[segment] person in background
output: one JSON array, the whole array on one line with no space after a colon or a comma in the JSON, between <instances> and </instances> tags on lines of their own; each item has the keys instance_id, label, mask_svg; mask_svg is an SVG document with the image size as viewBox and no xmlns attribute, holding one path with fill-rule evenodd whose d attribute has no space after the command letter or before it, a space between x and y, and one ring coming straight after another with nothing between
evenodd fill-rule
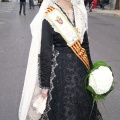
<instances>
[{"instance_id":1,"label":"person in background","mask_svg":"<svg viewBox=\"0 0 120 120\"><path fill-rule=\"evenodd\" d=\"M100 8L103 9L104 9L105 6L109 4L109 0L102 0L100 3Z\"/></svg>"},{"instance_id":2,"label":"person in background","mask_svg":"<svg viewBox=\"0 0 120 120\"><path fill-rule=\"evenodd\" d=\"M91 4L91 10L90 8L91 12L90 10L91 13L93 9L96 8L97 4L97 0L93 0Z\"/></svg>"},{"instance_id":3,"label":"person in background","mask_svg":"<svg viewBox=\"0 0 120 120\"><path fill-rule=\"evenodd\" d=\"M90 0L84 0L85 7L86 7L89 1Z\"/></svg>"},{"instance_id":4,"label":"person in background","mask_svg":"<svg viewBox=\"0 0 120 120\"><path fill-rule=\"evenodd\" d=\"M29 0L29 6L30 10L32 5L33 9L34 9L34 1L33 0Z\"/></svg>"},{"instance_id":5,"label":"person in background","mask_svg":"<svg viewBox=\"0 0 120 120\"><path fill-rule=\"evenodd\" d=\"M22 8L23 6L23 14L26 15L25 9L26 7L26 0L20 0L20 6L19 15L21 15Z\"/></svg>"},{"instance_id":6,"label":"person in background","mask_svg":"<svg viewBox=\"0 0 120 120\"><path fill-rule=\"evenodd\" d=\"M92 12L92 4L93 0L85 0L84 3L86 8L87 4L89 4L89 12Z\"/></svg>"},{"instance_id":7,"label":"person in background","mask_svg":"<svg viewBox=\"0 0 120 120\"><path fill-rule=\"evenodd\" d=\"M89 12L92 12L92 4L93 0L89 0Z\"/></svg>"},{"instance_id":8,"label":"person in background","mask_svg":"<svg viewBox=\"0 0 120 120\"><path fill-rule=\"evenodd\" d=\"M43 0L38 0L39 8L41 5Z\"/></svg>"}]
</instances>

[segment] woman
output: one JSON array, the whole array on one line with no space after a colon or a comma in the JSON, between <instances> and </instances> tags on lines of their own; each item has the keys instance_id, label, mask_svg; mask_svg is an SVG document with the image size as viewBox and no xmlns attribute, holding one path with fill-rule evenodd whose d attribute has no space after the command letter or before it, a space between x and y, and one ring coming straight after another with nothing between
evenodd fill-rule
<instances>
[{"instance_id":1,"label":"woman","mask_svg":"<svg viewBox=\"0 0 120 120\"><path fill-rule=\"evenodd\" d=\"M86 10L84 6L84 0L44 0L42 4L39 12L33 21L31 25L32 34L33 38L32 42L29 56L27 69L24 86L20 107L19 112L19 119L22 120L53 120L103 120L99 112L98 112L96 104L93 107L93 100L91 94L86 90L85 85L85 79L92 64L89 51L89 46L87 32L87 14ZM44 112L41 116L34 110L33 106L34 100L39 93L38 84L40 85L41 90L41 94L44 99L47 98L46 108ZM39 73L39 83L38 82L38 75Z\"/></svg>"}]
</instances>

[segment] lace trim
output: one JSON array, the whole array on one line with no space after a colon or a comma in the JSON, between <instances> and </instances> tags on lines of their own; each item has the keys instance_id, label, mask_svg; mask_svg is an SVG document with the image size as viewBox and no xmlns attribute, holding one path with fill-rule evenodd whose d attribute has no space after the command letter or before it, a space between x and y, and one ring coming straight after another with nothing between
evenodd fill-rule
<instances>
[{"instance_id":1,"label":"lace trim","mask_svg":"<svg viewBox=\"0 0 120 120\"><path fill-rule=\"evenodd\" d=\"M103 120L101 113L100 114L99 110L95 111L97 112L96 115L96 116L95 120Z\"/></svg>"},{"instance_id":2,"label":"lace trim","mask_svg":"<svg viewBox=\"0 0 120 120\"><path fill-rule=\"evenodd\" d=\"M80 8L79 11L80 12L74 11L75 17L75 22L77 27L78 25L78 32L81 39L81 44L83 41L84 34L86 30L86 27L85 18L84 14ZM79 23L77 22L79 19ZM74 9L74 8L73 7L73 9ZM78 16L78 14L79 14L79 15Z\"/></svg>"},{"instance_id":3,"label":"lace trim","mask_svg":"<svg viewBox=\"0 0 120 120\"><path fill-rule=\"evenodd\" d=\"M40 89L49 89L49 87L40 87Z\"/></svg>"},{"instance_id":4,"label":"lace trim","mask_svg":"<svg viewBox=\"0 0 120 120\"><path fill-rule=\"evenodd\" d=\"M55 50L54 51L54 46L52 47L53 57L52 61L53 63L51 67L52 67L52 68L50 80L50 86L49 90L50 88L49 95L50 97L48 103L46 107L46 110L42 118L40 119L43 120L49 120L47 114L50 109L51 109L49 105L49 103L52 99L52 97L51 92L54 87L53 84L52 80L53 82L53 80L56 76L54 72L55 69L58 65L56 59L59 54L59 52ZM28 114L26 120L39 120L41 116L41 115L39 112L38 114L36 110L33 106L33 104L36 99L37 99L40 94L41 90L39 86L39 81L37 81L33 95L31 103L29 109ZM48 89L47 87L46 89Z\"/></svg>"},{"instance_id":5,"label":"lace trim","mask_svg":"<svg viewBox=\"0 0 120 120\"><path fill-rule=\"evenodd\" d=\"M41 91L39 87L39 81L37 81L33 95L31 103L29 109L26 119L27 120L39 120L39 119L41 116L41 114L37 112L35 108L34 109L33 104L35 101L39 96Z\"/></svg>"},{"instance_id":6,"label":"lace trim","mask_svg":"<svg viewBox=\"0 0 120 120\"><path fill-rule=\"evenodd\" d=\"M59 65L58 64L56 60L57 56L58 58L59 52L56 50L54 50L54 44L52 48L53 55L53 59L52 60L53 64L51 66L52 70L51 71L50 84L49 97L48 103L47 104L46 109L43 115L42 114L42 118L39 120L49 120L47 113L51 110L50 105L49 104L52 99L52 97L51 93L54 88L53 83L53 81L56 76L55 71L54 73L55 68Z\"/></svg>"},{"instance_id":7,"label":"lace trim","mask_svg":"<svg viewBox=\"0 0 120 120\"><path fill-rule=\"evenodd\" d=\"M58 3L55 3L59 8L65 15L69 21L74 27L75 25L75 19L73 5L72 8L72 12L73 20L70 19L65 12Z\"/></svg>"}]
</instances>

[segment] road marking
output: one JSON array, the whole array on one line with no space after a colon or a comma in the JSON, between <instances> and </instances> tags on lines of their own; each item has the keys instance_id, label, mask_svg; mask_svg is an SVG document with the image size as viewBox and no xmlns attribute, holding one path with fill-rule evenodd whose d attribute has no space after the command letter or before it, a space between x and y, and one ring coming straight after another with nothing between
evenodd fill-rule
<instances>
[{"instance_id":1,"label":"road marking","mask_svg":"<svg viewBox=\"0 0 120 120\"><path fill-rule=\"evenodd\" d=\"M0 21L10 22L10 21L6 19L1 19L0 17Z\"/></svg>"},{"instance_id":2,"label":"road marking","mask_svg":"<svg viewBox=\"0 0 120 120\"><path fill-rule=\"evenodd\" d=\"M15 3L13 4L14 3L8 4L7 3L3 4L1 2L0 7L0 13L10 13L13 9L15 7Z\"/></svg>"},{"instance_id":3,"label":"road marking","mask_svg":"<svg viewBox=\"0 0 120 120\"><path fill-rule=\"evenodd\" d=\"M0 12L10 12L12 11L0 10Z\"/></svg>"},{"instance_id":4,"label":"road marking","mask_svg":"<svg viewBox=\"0 0 120 120\"><path fill-rule=\"evenodd\" d=\"M11 9L7 9L11 11L14 9L10 8Z\"/></svg>"}]
</instances>

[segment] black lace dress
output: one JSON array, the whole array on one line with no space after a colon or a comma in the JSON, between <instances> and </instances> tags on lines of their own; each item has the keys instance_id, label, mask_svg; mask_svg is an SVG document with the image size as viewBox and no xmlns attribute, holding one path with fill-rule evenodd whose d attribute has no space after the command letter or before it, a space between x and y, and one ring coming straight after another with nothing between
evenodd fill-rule
<instances>
[{"instance_id":1,"label":"black lace dress","mask_svg":"<svg viewBox=\"0 0 120 120\"><path fill-rule=\"evenodd\" d=\"M90 120L102 120L102 118L99 112L98 112L96 104L95 104L92 112L91 117L90 117L90 113L92 109L93 101L91 94L86 90L85 85L85 78L88 73L88 71L86 67L83 63L73 52L67 45L65 41L61 35L59 33L55 32L51 25L47 22L49 21L44 20L43 22L42 35L41 48L40 61L40 66L41 70L40 74L41 78L41 87L49 88L49 92L46 109L40 120L89 120L89 116ZM88 56L90 64L92 64L89 52L89 46L87 32L85 32L84 37L83 44L82 42L82 47L86 49Z\"/></svg>"}]
</instances>

